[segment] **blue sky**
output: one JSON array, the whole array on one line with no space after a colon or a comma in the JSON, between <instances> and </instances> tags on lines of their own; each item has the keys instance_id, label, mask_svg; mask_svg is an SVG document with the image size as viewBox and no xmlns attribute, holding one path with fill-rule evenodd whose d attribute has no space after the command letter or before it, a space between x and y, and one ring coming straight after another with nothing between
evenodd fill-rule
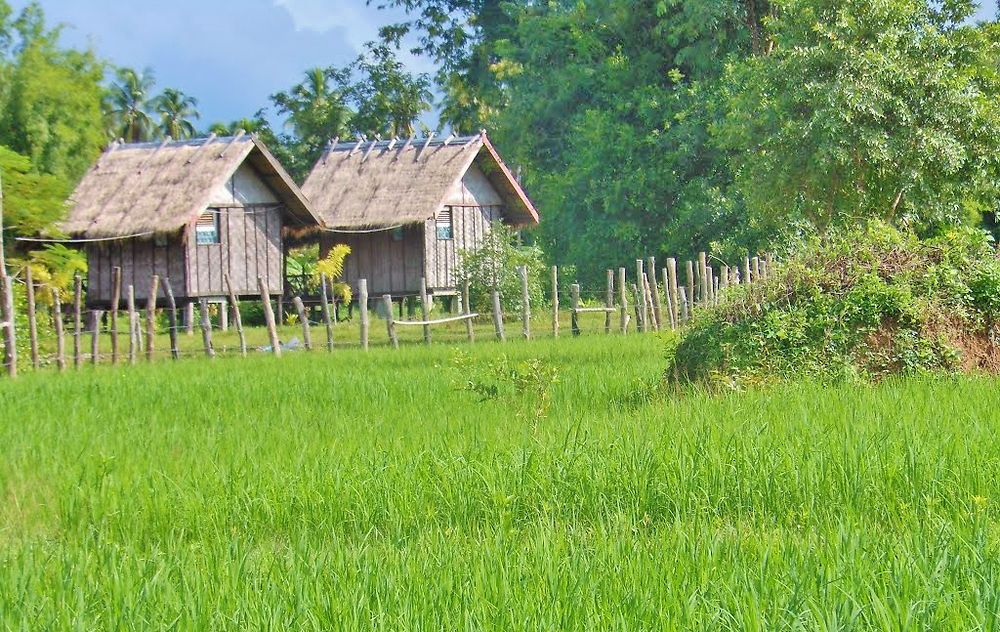
<instances>
[{"instance_id":1,"label":"blue sky","mask_svg":"<svg viewBox=\"0 0 1000 632\"><path fill-rule=\"evenodd\" d=\"M387 12L368 7L364 0L173 0L169 2L142 0L40 0L50 23L66 23L65 41L76 46L92 45L101 55L119 65L154 68L160 87L176 87L199 99L203 128L216 121L226 122L250 115L267 104L268 95L294 85L308 67L345 64L355 57L364 42L375 38L380 25L404 18L402 11ZM425 59L409 59L411 69L422 72L434 70ZM996 10L994 0L986 0L979 17L992 18ZM13 0L14 9L24 6L27 0Z\"/></svg>"}]
</instances>

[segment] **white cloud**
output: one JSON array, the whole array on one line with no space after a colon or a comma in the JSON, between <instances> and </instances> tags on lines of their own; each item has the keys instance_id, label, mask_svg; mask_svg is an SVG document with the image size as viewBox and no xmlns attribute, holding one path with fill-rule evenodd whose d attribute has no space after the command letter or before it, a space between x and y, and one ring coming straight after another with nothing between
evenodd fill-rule
<instances>
[{"instance_id":1,"label":"white cloud","mask_svg":"<svg viewBox=\"0 0 1000 632\"><path fill-rule=\"evenodd\" d=\"M311 31L317 33L326 33L337 31L357 50L366 42L375 39L381 24L395 17L368 6L361 0L273 0L275 5L288 12L297 31Z\"/></svg>"}]
</instances>

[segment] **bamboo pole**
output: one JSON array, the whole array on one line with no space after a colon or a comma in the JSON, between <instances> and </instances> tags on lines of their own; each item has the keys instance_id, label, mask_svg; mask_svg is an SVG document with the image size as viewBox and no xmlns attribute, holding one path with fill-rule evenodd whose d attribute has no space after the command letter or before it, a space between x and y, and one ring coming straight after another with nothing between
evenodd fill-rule
<instances>
[{"instance_id":1,"label":"bamboo pole","mask_svg":"<svg viewBox=\"0 0 1000 632\"><path fill-rule=\"evenodd\" d=\"M134 294L134 286L130 284L126 289L126 304L128 312L129 334L129 364L133 365L136 363L137 349L137 340L136 336L137 326L137 317Z\"/></svg>"},{"instance_id":2,"label":"bamboo pole","mask_svg":"<svg viewBox=\"0 0 1000 632\"><path fill-rule=\"evenodd\" d=\"M646 333L648 330L646 293L644 291L639 292L637 306L639 315L637 325L641 332ZM638 284L644 284L644 263L642 259L636 259L636 278Z\"/></svg>"},{"instance_id":3,"label":"bamboo pole","mask_svg":"<svg viewBox=\"0 0 1000 632\"><path fill-rule=\"evenodd\" d=\"M368 287L366 279L359 279L358 284L359 293L358 304L360 312L360 335L361 345L364 350L368 350L369 346L369 336Z\"/></svg>"},{"instance_id":4,"label":"bamboo pole","mask_svg":"<svg viewBox=\"0 0 1000 632\"><path fill-rule=\"evenodd\" d=\"M73 363L75 369L79 369L82 365L82 346L81 342L83 325L82 320L82 277L77 273L74 277L74 319L73 342Z\"/></svg>"},{"instance_id":5,"label":"bamboo pole","mask_svg":"<svg viewBox=\"0 0 1000 632\"><path fill-rule=\"evenodd\" d=\"M92 320L91 339L91 364L96 365L99 360L100 323L103 313L99 310L92 310L91 313Z\"/></svg>"},{"instance_id":6,"label":"bamboo pole","mask_svg":"<svg viewBox=\"0 0 1000 632\"><path fill-rule=\"evenodd\" d=\"M293 297L293 303L298 314L302 328L303 339L306 350L308 351L312 351L312 344L309 318L302 300L299 296ZM389 316L390 320L392 316L390 312Z\"/></svg>"},{"instance_id":7,"label":"bamboo pole","mask_svg":"<svg viewBox=\"0 0 1000 632\"><path fill-rule=\"evenodd\" d=\"M430 319L430 313L429 298L427 292L427 288L426 277L421 277L420 286L420 301L422 320L426 322ZM431 344L431 329L429 325L423 325L423 337L424 343L428 345Z\"/></svg>"},{"instance_id":8,"label":"bamboo pole","mask_svg":"<svg viewBox=\"0 0 1000 632\"><path fill-rule=\"evenodd\" d=\"M242 320L240 304L236 297L235 293L233 289L229 275L225 273L224 278L224 282L226 286L228 297L233 310L234 324L238 334L240 345L240 352L242 357L247 357L247 345Z\"/></svg>"},{"instance_id":9,"label":"bamboo pole","mask_svg":"<svg viewBox=\"0 0 1000 632\"><path fill-rule=\"evenodd\" d=\"M678 286L677 263L675 258L668 258L667 265L668 280L667 281L670 300L670 308L672 324L675 329L680 325L679 297Z\"/></svg>"},{"instance_id":10,"label":"bamboo pole","mask_svg":"<svg viewBox=\"0 0 1000 632\"><path fill-rule=\"evenodd\" d=\"M531 339L530 318L531 314L529 288L529 283L527 266L518 266L518 271L521 284L522 301L521 308L522 332L522 337L526 340Z\"/></svg>"},{"instance_id":11,"label":"bamboo pole","mask_svg":"<svg viewBox=\"0 0 1000 632\"><path fill-rule=\"evenodd\" d=\"M606 310L605 317L605 334L610 334L612 326L612 311L614 307L614 271L609 268L606 272L606 287L605 306Z\"/></svg>"},{"instance_id":12,"label":"bamboo pole","mask_svg":"<svg viewBox=\"0 0 1000 632\"><path fill-rule=\"evenodd\" d=\"M279 357L281 356L281 348L276 329L274 314L270 301L270 296L269 291L262 276L257 276L258 288L261 298L265 319L273 354Z\"/></svg>"},{"instance_id":13,"label":"bamboo pole","mask_svg":"<svg viewBox=\"0 0 1000 632\"><path fill-rule=\"evenodd\" d=\"M559 335L559 313L558 272L558 267L553 265L551 270L552 290L552 326L553 336L557 338Z\"/></svg>"},{"instance_id":14,"label":"bamboo pole","mask_svg":"<svg viewBox=\"0 0 1000 632\"><path fill-rule=\"evenodd\" d=\"M215 358L215 353L212 338L212 327L209 312L209 305L206 298L201 298L199 302L200 321L204 348L206 356L211 359Z\"/></svg>"},{"instance_id":15,"label":"bamboo pole","mask_svg":"<svg viewBox=\"0 0 1000 632\"><path fill-rule=\"evenodd\" d=\"M151 279L150 291L147 299L146 312L146 359L149 363L154 360L155 350L156 304L159 288L159 276L154 274Z\"/></svg>"},{"instance_id":16,"label":"bamboo pole","mask_svg":"<svg viewBox=\"0 0 1000 632\"><path fill-rule=\"evenodd\" d=\"M122 268L117 266L112 268L112 294L110 320L111 352L112 365L117 365L119 358L119 342L118 319L120 307L122 284Z\"/></svg>"},{"instance_id":17,"label":"bamboo pole","mask_svg":"<svg viewBox=\"0 0 1000 632\"><path fill-rule=\"evenodd\" d=\"M499 341L503 342L506 340L505 336L500 296L499 291L493 289L492 294L492 311L496 337Z\"/></svg>"},{"instance_id":18,"label":"bamboo pole","mask_svg":"<svg viewBox=\"0 0 1000 632\"><path fill-rule=\"evenodd\" d=\"M579 284L571 284L571 325L572 335L575 337L581 335L581 330L579 324L579 315L578 310L580 306L580 288Z\"/></svg>"},{"instance_id":19,"label":"bamboo pole","mask_svg":"<svg viewBox=\"0 0 1000 632\"><path fill-rule=\"evenodd\" d=\"M393 309L392 295L386 294L383 297L383 303L387 313L386 324L387 322L387 332L393 348L398 350L399 346L399 343L395 328Z\"/></svg>"},{"instance_id":20,"label":"bamboo pole","mask_svg":"<svg viewBox=\"0 0 1000 632\"><path fill-rule=\"evenodd\" d=\"M176 301L173 293L169 278L165 276L163 280L164 290L167 298L168 306L168 331L170 342L171 355L174 360L179 359L178 335L178 325Z\"/></svg>"},{"instance_id":21,"label":"bamboo pole","mask_svg":"<svg viewBox=\"0 0 1000 632\"><path fill-rule=\"evenodd\" d=\"M620 323L621 333L624 335L628 333L628 324L629 320L627 295L626 276L626 270L623 266L618 269L618 286L620 309Z\"/></svg>"},{"instance_id":22,"label":"bamboo pole","mask_svg":"<svg viewBox=\"0 0 1000 632\"><path fill-rule=\"evenodd\" d=\"M470 298L470 285L467 278L463 283L462 298L464 310L464 315L469 316L472 312ZM468 342L472 343L475 339L474 326L471 318L464 320L465 324Z\"/></svg>"},{"instance_id":23,"label":"bamboo pole","mask_svg":"<svg viewBox=\"0 0 1000 632\"><path fill-rule=\"evenodd\" d=\"M30 349L32 365L35 370L39 369L40 365L36 305L35 288L30 264L25 267L26 278L25 278L27 302L29 325L29 331Z\"/></svg>"},{"instance_id":24,"label":"bamboo pole","mask_svg":"<svg viewBox=\"0 0 1000 632\"><path fill-rule=\"evenodd\" d=\"M321 284L321 309L327 336L327 346L328 352L333 352L334 340L333 321L332 319L327 288L327 278L325 273L320 276ZM241 328L239 313L237 307L237 327Z\"/></svg>"},{"instance_id":25,"label":"bamboo pole","mask_svg":"<svg viewBox=\"0 0 1000 632\"><path fill-rule=\"evenodd\" d=\"M57 366L60 372L64 371L66 367L65 358L65 347L64 330L62 312L62 306L58 289L52 287L53 309L53 315L57 349L56 352L56 360Z\"/></svg>"}]
</instances>

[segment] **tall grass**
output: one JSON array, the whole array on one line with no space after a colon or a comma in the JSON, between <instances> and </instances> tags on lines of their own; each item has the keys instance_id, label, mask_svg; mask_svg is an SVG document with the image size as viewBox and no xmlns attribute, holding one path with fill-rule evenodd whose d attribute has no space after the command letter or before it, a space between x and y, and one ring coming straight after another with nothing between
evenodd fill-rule
<instances>
[{"instance_id":1,"label":"tall grass","mask_svg":"<svg viewBox=\"0 0 1000 632\"><path fill-rule=\"evenodd\" d=\"M447 346L390 351L323 353L87 370L61 377L41 373L0 385L0 627L12 629L525 629L995 629L1000 611L998 389L997 380L899 381L876 387L791 386L767 392L712 396L697 392L666 394L656 388L664 363L654 338L611 336L468 348L483 365L502 352L516 358L539 357L559 368L549 416L537 425L516 417L510 400L480 400L462 389Z\"/></svg>"}]
</instances>

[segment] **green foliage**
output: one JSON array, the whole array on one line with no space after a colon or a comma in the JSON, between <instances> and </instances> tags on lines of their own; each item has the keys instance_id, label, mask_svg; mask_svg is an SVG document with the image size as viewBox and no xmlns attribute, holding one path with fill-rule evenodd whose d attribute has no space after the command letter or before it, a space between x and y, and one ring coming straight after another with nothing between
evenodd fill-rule
<instances>
[{"instance_id":1,"label":"green foliage","mask_svg":"<svg viewBox=\"0 0 1000 632\"><path fill-rule=\"evenodd\" d=\"M457 351L452 360L452 366L459 374L458 387L477 396L482 401L498 401L515 412L518 419L530 419L535 426L546 417L551 405L551 389L558 381L558 369L541 358L512 359L506 354L486 359L478 359L469 352Z\"/></svg>"},{"instance_id":2,"label":"green foliage","mask_svg":"<svg viewBox=\"0 0 1000 632\"><path fill-rule=\"evenodd\" d=\"M18 154L0 144L0 174L3 190L3 229L6 234L18 236L30 236L37 235L65 216L66 209L65 200L69 193L69 184L64 178L51 175L39 174L33 167L29 158ZM5 240L5 245L11 246L11 240Z\"/></svg>"},{"instance_id":3,"label":"green foliage","mask_svg":"<svg viewBox=\"0 0 1000 632\"><path fill-rule=\"evenodd\" d=\"M82 250L69 248L62 244L46 244L41 248L30 252L26 262L21 262L22 267L26 265L31 265L34 282L43 288L37 296L37 303L47 305L52 305L51 289L57 289L63 298L72 294L77 273L86 279L88 268L87 256Z\"/></svg>"},{"instance_id":4,"label":"green foliage","mask_svg":"<svg viewBox=\"0 0 1000 632\"><path fill-rule=\"evenodd\" d=\"M492 291L499 291L505 312L516 312L521 309L522 299L521 281L517 271L519 266L526 266L528 271L529 299L532 305L541 305L545 301L542 282L545 270L542 251L537 246L517 246L517 235L511 228L496 222L476 249L459 251L459 267L456 275L458 286L462 287L467 280L470 286L470 302L473 310L488 312L492 309Z\"/></svg>"},{"instance_id":5,"label":"green foliage","mask_svg":"<svg viewBox=\"0 0 1000 632\"><path fill-rule=\"evenodd\" d=\"M682 381L709 380L733 386L808 376L833 380L853 377L881 379L890 374L985 369L1000 370L1000 356L995 352L996 318L1000 304L1000 262L986 233L971 229L956 229L936 238L923 240L880 223L803 244L799 254L778 266L775 274L762 283L730 289L719 307L701 313L676 348L668 375Z\"/></svg>"}]
</instances>

